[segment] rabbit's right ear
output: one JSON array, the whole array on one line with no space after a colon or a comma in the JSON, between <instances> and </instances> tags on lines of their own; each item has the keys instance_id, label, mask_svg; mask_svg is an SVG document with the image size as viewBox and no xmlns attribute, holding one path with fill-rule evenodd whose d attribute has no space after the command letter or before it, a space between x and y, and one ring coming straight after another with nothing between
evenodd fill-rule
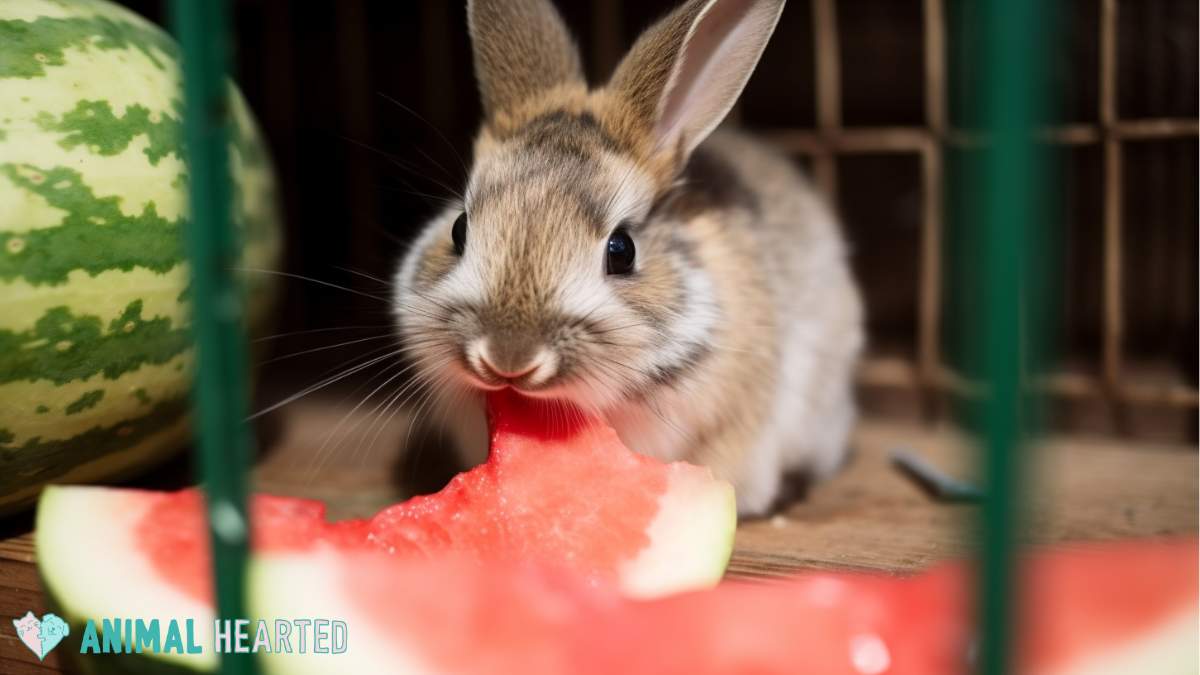
<instances>
[{"instance_id":1,"label":"rabbit's right ear","mask_svg":"<svg viewBox=\"0 0 1200 675\"><path fill-rule=\"evenodd\" d=\"M511 112L518 107L561 85L586 85L578 51L560 15L549 0L468 0L468 26L473 48L475 70L486 119L493 120L497 114Z\"/></svg>"}]
</instances>

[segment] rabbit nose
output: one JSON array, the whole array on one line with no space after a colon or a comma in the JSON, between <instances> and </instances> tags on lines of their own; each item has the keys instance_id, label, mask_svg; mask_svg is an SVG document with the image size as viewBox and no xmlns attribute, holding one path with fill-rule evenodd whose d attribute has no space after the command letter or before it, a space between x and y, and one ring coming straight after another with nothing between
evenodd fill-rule
<instances>
[{"instance_id":1,"label":"rabbit nose","mask_svg":"<svg viewBox=\"0 0 1200 675\"><path fill-rule=\"evenodd\" d=\"M477 367L481 374L487 378L513 382L519 380L536 380L543 381L552 375L555 358L537 342L523 340L515 341L484 338L476 342L475 352Z\"/></svg>"},{"instance_id":2,"label":"rabbit nose","mask_svg":"<svg viewBox=\"0 0 1200 675\"><path fill-rule=\"evenodd\" d=\"M500 337L492 336L482 341L479 352L480 362L483 368L497 377L504 379L513 379L527 374L537 368L536 355L540 348L535 341L524 336L505 335Z\"/></svg>"}]
</instances>

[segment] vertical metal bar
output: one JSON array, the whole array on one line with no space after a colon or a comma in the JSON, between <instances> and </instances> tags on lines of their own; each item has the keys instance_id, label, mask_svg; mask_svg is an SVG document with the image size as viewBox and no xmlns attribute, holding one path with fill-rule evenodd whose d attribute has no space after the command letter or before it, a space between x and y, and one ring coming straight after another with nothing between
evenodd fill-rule
<instances>
[{"instance_id":1,"label":"vertical metal bar","mask_svg":"<svg viewBox=\"0 0 1200 675\"><path fill-rule=\"evenodd\" d=\"M1104 167L1104 195L1103 206L1104 258L1103 278L1104 310L1102 331L1103 381L1109 393L1115 400L1120 384L1123 334L1122 271L1121 249L1122 243L1122 143L1112 131L1117 119L1117 0L1101 0L1099 119L1103 139Z\"/></svg>"},{"instance_id":2,"label":"vertical metal bar","mask_svg":"<svg viewBox=\"0 0 1200 675\"><path fill-rule=\"evenodd\" d=\"M246 472L252 444L245 424L247 391L243 298L233 273L240 251L232 221L229 143L232 120L228 96L228 18L225 0L172 0L172 21L183 52L185 115L184 127L189 162L191 219L186 235L191 260L193 328L197 342L198 362L195 385L197 463L205 488L212 547L217 619L233 620L245 617L245 566L248 543L248 521L246 515ZM249 655L222 655L221 672L227 675L253 672Z\"/></svg>"},{"instance_id":3,"label":"vertical metal bar","mask_svg":"<svg viewBox=\"0 0 1200 675\"><path fill-rule=\"evenodd\" d=\"M918 371L924 392L926 415L931 416L935 413L934 404L941 371L940 336L942 275L943 161L941 143L945 129L946 107L945 76L945 24L941 0L924 0L925 115L932 136L921 154L922 178L922 210L918 321Z\"/></svg>"},{"instance_id":4,"label":"vertical metal bar","mask_svg":"<svg viewBox=\"0 0 1200 675\"><path fill-rule=\"evenodd\" d=\"M829 140L841 130L839 47L836 6L834 0L813 0L812 4L814 33L817 105L816 114L818 130L822 139L821 150L813 155L813 170L817 183L831 199L836 199L837 185L836 158Z\"/></svg>"},{"instance_id":5,"label":"vertical metal bar","mask_svg":"<svg viewBox=\"0 0 1200 675\"><path fill-rule=\"evenodd\" d=\"M923 6L924 30L925 103L927 123L931 131L940 138L945 131L947 110L945 85L946 71L946 46L944 0L924 0Z\"/></svg>"},{"instance_id":6,"label":"vertical metal bar","mask_svg":"<svg viewBox=\"0 0 1200 675\"><path fill-rule=\"evenodd\" d=\"M941 375L940 332L941 311L942 233L942 192L943 170L942 151L936 139L931 139L921 153L922 210L920 255L917 344L918 376L922 394L924 413L930 419L936 414L937 393Z\"/></svg>"},{"instance_id":7,"label":"vertical metal bar","mask_svg":"<svg viewBox=\"0 0 1200 675\"><path fill-rule=\"evenodd\" d=\"M985 62L978 95L985 126L995 142L981 154L979 200L974 211L981 223L982 277L982 363L987 385L980 418L983 440L987 495L982 508L983 553L979 608L982 631L981 673L999 675L1013 671L1012 622L1016 600L1015 552L1019 520L1018 482L1025 415L1022 392L1026 361L1037 334L1037 313L1021 305L1037 300L1034 247L1041 175L1034 145L1035 116L1040 107L1037 78L1043 21L1039 0L988 0L981 18Z\"/></svg>"},{"instance_id":8,"label":"vertical metal bar","mask_svg":"<svg viewBox=\"0 0 1200 675\"><path fill-rule=\"evenodd\" d=\"M1102 132L1108 132L1116 119L1116 38L1117 0L1100 0L1101 11L1100 20L1100 48L1099 117Z\"/></svg>"}]
</instances>

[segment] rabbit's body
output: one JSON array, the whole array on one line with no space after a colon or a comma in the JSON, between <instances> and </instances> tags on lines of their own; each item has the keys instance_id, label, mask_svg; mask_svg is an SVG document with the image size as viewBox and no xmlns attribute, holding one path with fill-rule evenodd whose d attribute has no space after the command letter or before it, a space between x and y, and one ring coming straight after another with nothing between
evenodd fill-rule
<instances>
[{"instance_id":1,"label":"rabbit's body","mask_svg":"<svg viewBox=\"0 0 1200 675\"><path fill-rule=\"evenodd\" d=\"M831 213L789 161L742 134L710 133L737 97L778 17L781 1L693 0L643 36L607 87L590 92L582 81L573 47L552 7L541 0L479 0L470 4L476 59L488 120L479 138L463 209L451 209L432 221L405 260L397 277L398 323L425 381L432 384L467 461L479 462L487 447L478 392L510 385L532 396L566 400L606 416L631 448L651 456L703 463L734 484L742 513L763 513L774 503L783 473L797 469L825 476L841 462L854 416L851 377L862 342L860 301L845 260L844 246ZM517 26L534 26L535 45L514 34Z\"/></svg>"},{"instance_id":2,"label":"rabbit's body","mask_svg":"<svg viewBox=\"0 0 1200 675\"><path fill-rule=\"evenodd\" d=\"M745 134L724 131L713 134L695 153L685 175L679 203L696 203L663 217L678 218L699 259L715 280L714 303L718 317L705 356L693 370L648 397L649 408L634 400L621 406L611 420L627 445L664 459L682 459L708 465L735 485L741 512L761 513L770 507L784 472L799 471L827 477L842 461L856 410L850 383L863 340L860 300L846 262L842 235L829 209L791 162Z\"/></svg>"}]
</instances>

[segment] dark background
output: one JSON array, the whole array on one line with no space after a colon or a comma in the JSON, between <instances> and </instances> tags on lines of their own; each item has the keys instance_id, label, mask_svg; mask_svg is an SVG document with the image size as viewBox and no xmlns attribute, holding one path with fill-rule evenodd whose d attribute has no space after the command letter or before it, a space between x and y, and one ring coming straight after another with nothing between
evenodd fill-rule
<instances>
[{"instance_id":1,"label":"dark background","mask_svg":"<svg viewBox=\"0 0 1200 675\"><path fill-rule=\"evenodd\" d=\"M462 1L242 0L234 3L237 44L235 75L269 139L282 183L287 240L285 270L368 293L387 295L383 285L362 275L388 279L408 239L445 198L461 187L479 115ZM1152 378L1195 384L1197 332L1197 142L1193 137L1124 144L1124 254L1127 356ZM917 155L894 153L842 155L838 160L837 204L853 248L853 264L867 294L873 353L910 358L915 354L921 189ZM921 127L926 123L922 2L918 0L843 0L837 4L844 126ZM1102 336L1102 156L1098 144L1053 149L1061 264L1059 357L1074 368L1096 373ZM1195 0L1127 0L1119 4L1118 114L1119 118L1197 118L1197 6ZM758 129L808 129L815 125L813 10L805 0L792 1L736 113L744 125ZM1042 72L1056 94L1054 123L1096 124L1099 92L1099 0L1056 2L1053 48ZM276 357L376 333L389 323L385 304L313 283L287 279L278 333L365 325L369 328L303 334L271 342ZM676 3L669 0L559 0L557 4L579 40L591 81L600 83L639 31ZM971 2L949 2L948 62L951 128L967 126L954 92L978 76L968 58L973 36L958 28L974 9ZM363 352L359 344L273 362L267 374L284 389L296 387ZM162 24L163 0L128 0L125 4ZM1195 426L1190 412L1180 428ZM950 230L971 224L948 222Z\"/></svg>"}]
</instances>

